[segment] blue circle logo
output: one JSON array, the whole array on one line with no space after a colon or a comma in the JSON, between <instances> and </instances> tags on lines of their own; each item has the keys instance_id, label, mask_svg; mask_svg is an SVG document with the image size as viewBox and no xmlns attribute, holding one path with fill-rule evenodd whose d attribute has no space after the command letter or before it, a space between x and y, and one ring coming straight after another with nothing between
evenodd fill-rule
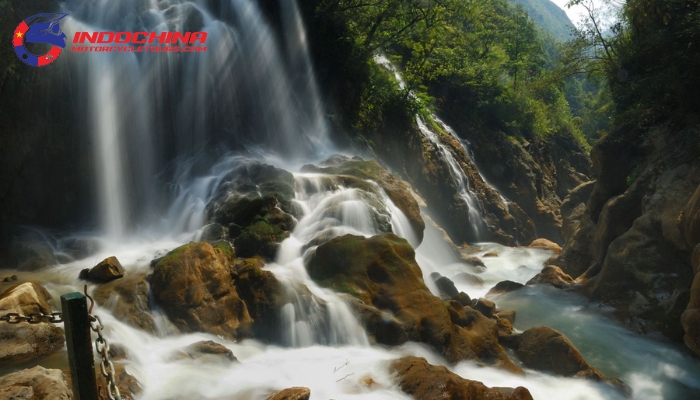
<instances>
[{"instance_id":1,"label":"blue circle logo","mask_svg":"<svg viewBox=\"0 0 700 400\"><path fill-rule=\"evenodd\" d=\"M61 13L42 13L27 18L20 23L15 30L12 37L12 41L15 53L20 60L28 65L36 67L41 67L49 64L55 61L60 55L65 45L66 35L61 31L59 21L68 15ZM44 54L40 55L35 54L28 50L25 43L51 45L50 49Z\"/></svg>"}]
</instances>

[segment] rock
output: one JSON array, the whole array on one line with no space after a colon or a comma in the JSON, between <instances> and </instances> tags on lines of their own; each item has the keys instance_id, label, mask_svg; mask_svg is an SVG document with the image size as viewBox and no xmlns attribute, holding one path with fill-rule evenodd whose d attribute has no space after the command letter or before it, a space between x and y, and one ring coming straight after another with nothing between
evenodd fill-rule
<instances>
[{"instance_id":1,"label":"rock","mask_svg":"<svg viewBox=\"0 0 700 400\"><path fill-rule=\"evenodd\" d=\"M456 288L454 284L449 278L442 276L438 273L432 273L431 276L441 294L447 299L457 298L459 292Z\"/></svg>"},{"instance_id":2,"label":"rock","mask_svg":"<svg viewBox=\"0 0 700 400\"><path fill-rule=\"evenodd\" d=\"M469 359L504 367L514 372L519 370L507 357L498 343L498 331L495 322L477 314L468 326L460 326L453 323L448 308L440 299L432 295L421 278L422 273L415 260L415 253L407 241L392 234L385 234L367 238L349 235L335 238L318 247L307 263L307 269L311 278L321 285L349 294L365 304L382 312L387 311L399 322L408 340L427 343L452 362ZM462 305L456 301L449 304L457 304L459 309ZM397 344L393 339L388 345Z\"/></svg>"},{"instance_id":3,"label":"rock","mask_svg":"<svg viewBox=\"0 0 700 400\"><path fill-rule=\"evenodd\" d=\"M373 306L367 305L358 299L352 298L350 302L356 312L359 316L365 327L365 331L374 342L392 346L396 346L409 341L409 337L403 326L403 322L395 317L391 312L384 310L380 310Z\"/></svg>"},{"instance_id":4,"label":"rock","mask_svg":"<svg viewBox=\"0 0 700 400\"><path fill-rule=\"evenodd\" d=\"M82 260L97 253L101 249L101 244L98 240L90 238L70 237L68 238L60 239L58 246L61 251L69 255L74 260Z\"/></svg>"},{"instance_id":5,"label":"rock","mask_svg":"<svg viewBox=\"0 0 700 400\"><path fill-rule=\"evenodd\" d=\"M562 249L559 245L549 240L542 238L540 238L535 240L528 245L529 248L533 248L547 250L551 251L558 254L561 253Z\"/></svg>"},{"instance_id":6,"label":"rock","mask_svg":"<svg viewBox=\"0 0 700 400\"><path fill-rule=\"evenodd\" d=\"M56 369L46 369L40 366L35 367L8 374L0 377L0 398L15 400L69 400L73 398L72 391L65 382L63 371Z\"/></svg>"},{"instance_id":7,"label":"rock","mask_svg":"<svg viewBox=\"0 0 700 400\"><path fill-rule=\"evenodd\" d=\"M681 317L681 323L684 330L684 334L683 339L685 344L693 351L700 356L700 273L696 273L690 291L690 299L686 308Z\"/></svg>"},{"instance_id":8,"label":"rock","mask_svg":"<svg viewBox=\"0 0 700 400\"><path fill-rule=\"evenodd\" d=\"M22 361L49 354L61 349L65 340L63 330L50 323L28 324L24 323L16 324L0 323L0 362L13 362ZM11 313L18 313L25 316L34 313L50 314L53 310L49 303L50 295L41 285L30 282L12 286L0 296L0 315Z\"/></svg>"},{"instance_id":9,"label":"rock","mask_svg":"<svg viewBox=\"0 0 700 400\"><path fill-rule=\"evenodd\" d=\"M410 356L390 362L389 371L397 376L399 387L406 393L418 400L450 399L457 400L479 400L492 399L527 400L532 398L528 390L521 387L514 389L488 388L480 382L465 379L453 373L443 366L434 366L428 363L426 359ZM511 393L504 395L503 391Z\"/></svg>"},{"instance_id":10,"label":"rock","mask_svg":"<svg viewBox=\"0 0 700 400\"><path fill-rule=\"evenodd\" d=\"M456 300L462 304L464 306L470 306L472 301L472 300L466 293L462 292L459 292L455 299Z\"/></svg>"},{"instance_id":11,"label":"rock","mask_svg":"<svg viewBox=\"0 0 700 400\"><path fill-rule=\"evenodd\" d=\"M289 232L294 228L295 220L291 213L291 201L294 196L294 177L290 172L251 160L242 160L223 179L212 200L206 207L209 222L218 224L228 229L228 238L233 240L238 257L250 257L261 256L269 260L274 259L280 242L289 236Z\"/></svg>"},{"instance_id":12,"label":"rock","mask_svg":"<svg viewBox=\"0 0 700 400\"><path fill-rule=\"evenodd\" d=\"M52 265L58 264L58 261L51 246L40 238L34 239L20 240L13 243L8 256L8 263L7 268L11 268L20 271L36 271Z\"/></svg>"},{"instance_id":13,"label":"rock","mask_svg":"<svg viewBox=\"0 0 700 400\"><path fill-rule=\"evenodd\" d=\"M528 281L526 285L532 285L544 283L549 284L559 289L562 289L575 283L573 278L562 271L559 267L550 265L543 268L542 272L537 275Z\"/></svg>"},{"instance_id":14,"label":"rock","mask_svg":"<svg viewBox=\"0 0 700 400\"><path fill-rule=\"evenodd\" d=\"M201 235L201 241L210 242L216 242L220 240L224 240L228 238L228 234L226 228L220 224L216 223L206 225L202 230Z\"/></svg>"},{"instance_id":15,"label":"rock","mask_svg":"<svg viewBox=\"0 0 700 400\"><path fill-rule=\"evenodd\" d=\"M512 310L508 310L510 311L500 311L495 315L499 318L505 319L509 321L512 325L514 323L516 315L516 311Z\"/></svg>"},{"instance_id":16,"label":"rock","mask_svg":"<svg viewBox=\"0 0 700 400\"><path fill-rule=\"evenodd\" d=\"M480 312L485 316L491 318L496 311L496 307L495 303L489 300L483 298L479 298L472 301L472 308Z\"/></svg>"},{"instance_id":17,"label":"rock","mask_svg":"<svg viewBox=\"0 0 700 400\"><path fill-rule=\"evenodd\" d=\"M111 310L115 317L135 327L151 333L155 333L155 324L152 315L152 308L150 302L150 288L145 273L142 273L116 280L97 286L93 295L96 302L102 306Z\"/></svg>"},{"instance_id":18,"label":"rock","mask_svg":"<svg viewBox=\"0 0 700 400\"><path fill-rule=\"evenodd\" d=\"M8 277L5 277L3 280L3 282L7 283L10 282L14 282L18 280L18 276L16 275L12 275Z\"/></svg>"},{"instance_id":19,"label":"rock","mask_svg":"<svg viewBox=\"0 0 700 400\"><path fill-rule=\"evenodd\" d=\"M113 256L111 256L102 261L90 270L81 270L80 279L87 280L96 283L106 283L124 277L125 272L121 264L117 258Z\"/></svg>"},{"instance_id":20,"label":"rock","mask_svg":"<svg viewBox=\"0 0 700 400\"><path fill-rule=\"evenodd\" d=\"M548 327L541 326L529 329L517 336L514 348L518 357L526 367L567 377L579 377L601 382L606 382L623 389L626 385L617 379L608 377L587 363L573 344L562 334Z\"/></svg>"},{"instance_id":21,"label":"rock","mask_svg":"<svg viewBox=\"0 0 700 400\"><path fill-rule=\"evenodd\" d=\"M338 164L334 164L324 168L320 168L309 165L303 167L302 172L317 172L338 175L347 175L366 180L370 180L377 183L386 193L391 200L403 213L408 219L414 232L418 238L418 243L413 244L415 248L422 242L423 234L425 227L425 223L421 216L419 206L411 192L410 187L402 180L393 175L375 161L369 161L349 160ZM358 184L352 185L346 187L354 187Z\"/></svg>"},{"instance_id":22,"label":"rock","mask_svg":"<svg viewBox=\"0 0 700 400\"><path fill-rule=\"evenodd\" d=\"M681 232L687 244L692 247L700 243L700 184L691 197L682 211L679 223Z\"/></svg>"},{"instance_id":23,"label":"rock","mask_svg":"<svg viewBox=\"0 0 700 400\"><path fill-rule=\"evenodd\" d=\"M506 280L508 281L502 281L497 284L487 292L486 297L494 297L499 295L517 290L522 288L526 285L520 283Z\"/></svg>"},{"instance_id":24,"label":"rock","mask_svg":"<svg viewBox=\"0 0 700 400\"><path fill-rule=\"evenodd\" d=\"M303 387L293 387L278 392L270 396L267 400L309 400L311 392L309 388Z\"/></svg>"},{"instance_id":25,"label":"rock","mask_svg":"<svg viewBox=\"0 0 700 400\"><path fill-rule=\"evenodd\" d=\"M201 361L208 364L215 363L232 363L238 361L231 350L220 344L210 340L208 341L201 341L192 344L183 349L180 353L184 356Z\"/></svg>"},{"instance_id":26,"label":"rock","mask_svg":"<svg viewBox=\"0 0 700 400\"><path fill-rule=\"evenodd\" d=\"M483 257L487 258L490 257L499 257L499 254L496 252L488 252L484 254Z\"/></svg>"},{"instance_id":27,"label":"rock","mask_svg":"<svg viewBox=\"0 0 700 400\"><path fill-rule=\"evenodd\" d=\"M699 244L695 246L694 250L691 257L691 265L693 269L693 272L696 274L700 272L700 242Z\"/></svg>"},{"instance_id":28,"label":"rock","mask_svg":"<svg viewBox=\"0 0 700 400\"><path fill-rule=\"evenodd\" d=\"M279 325L281 320L279 310L289 301L284 294L284 289L272 272L264 270L265 262L261 257L251 259L236 259L235 264L235 275L234 283L239 296L246 304L250 316L253 320L252 330L255 338L276 342L280 341L279 333L284 329Z\"/></svg>"},{"instance_id":29,"label":"rock","mask_svg":"<svg viewBox=\"0 0 700 400\"><path fill-rule=\"evenodd\" d=\"M481 267L485 269L487 267L486 266L483 261L479 258L474 256L463 256L462 259L463 261L473 267Z\"/></svg>"},{"instance_id":30,"label":"rock","mask_svg":"<svg viewBox=\"0 0 700 400\"><path fill-rule=\"evenodd\" d=\"M483 279L475 275L467 273L461 273L453 277L454 281L465 283L465 284L477 287L482 287L484 283Z\"/></svg>"},{"instance_id":31,"label":"rock","mask_svg":"<svg viewBox=\"0 0 700 400\"><path fill-rule=\"evenodd\" d=\"M156 264L150 281L155 301L165 312L173 323L184 332L201 331L210 333L230 339L242 338L248 336L252 320L245 304L236 291L232 279L234 255L232 248L224 242L214 247L208 243L196 243L192 242L170 252Z\"/></svg>"},{"instance_id":32,"label":"rock","mask_svg":"<svg viewBox=\"0 0 700 400\"><path fill-rule=\"evenodd\" d=\"M514 330L512 322L509 319L503 318L498 317L498 315L495 315L498 329L500 335L508 335L512 334L513 330Z\"/></svg>"}]
</instances>

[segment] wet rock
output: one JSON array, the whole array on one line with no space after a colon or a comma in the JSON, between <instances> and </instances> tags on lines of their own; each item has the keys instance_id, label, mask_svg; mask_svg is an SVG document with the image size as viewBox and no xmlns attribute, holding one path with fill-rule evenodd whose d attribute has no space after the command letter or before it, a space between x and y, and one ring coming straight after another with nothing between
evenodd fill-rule
<instances>
[{"instance_id":1,"label":"wet rock","mask_svg":"<svg viewBox=\"0 0 700 400\"><path fill-rule=\"evenodd\" d=\"M284 289L272 272L263 270L265 263L260 257L250 259L236 259L234 267L235 271L234 282L237 293L244 302L253 321L252 329L254 336L259 339L266 339L272 341L280 341L278 335L281 330L279 309L288 301L284 295Z\"/></svg>"},{"instance_id":2,"label":"wet rock","mask_svg":"<svg viewBox=\"0 0 700 400\"><path fill-rule=\"evenodd\" d=\"M679 224L681 233L687 245L692 247L700 243L700 185L699 185L681 212Z\"/></svg>"},{"instance_id":3,"label":"wet rock","mask_svg":"<svg viewBox=\"0 0 700 400\"><path fill-rule=\"evenodd\" d=\"M529 248L533 248L551 251L555 253L561 253L562 249L559 245L549 240L542 238L540 238L535 240L528 245Z\"/></svg>"},{"instance_id":4,"label":"wet rock","mask_svg":"<svg viewBox=\"0 0 700 400\"><path fill-rule=\"evenodd\" d=\"M278 392L270 396L267 400L309 400L311 393L310 389L305 387L293 387Z\"/></svg>"},{"instance_id":5,"label":"wet rock","mask_svg":"<svg viewBox=\"0 0 700 400\"><path fill-rule=\"evenodd\" d=\"M351 160L323 168L307 165L301 169L305 172L317 172L338 175L347 175L366 180L370 180L380 185L384 190L393 203L398 207L409 220L414 232L418 237L418 242L415 247L422 241L425 224L420 214L420 209L411 192L410 188L405 182L391 174L384 168L375 161L365 161ZM355 187L351 185L347 187Z\"/></svg>"},{"instance_id":6,"label":"wet rock","mask_svg":"<svg viewBox=\"0 0 700 400\"><path fill-rule=\"evenodd\" d=\"M448 278L443 276L438 273L432 273L431 276L435 283L442 296L447 299L457 298L459 292L452 281Z\"/></svg>"},{"instance_id":7,"label":"wet rock","mask_svg":"<svg viewBox=\"0 0 700 400\"><path fill-rule=\"evenodd\" d=\"M57 369L46 369L40 366L37 366L30 369L27 369L12 373L0 377L0 398L4 399L19 400L69 400L73 398L72 391L66 383L63 372Z\"/></svg>"},{"instance_id":8,"label":"wet rock","mask_svg":"<svg viewBox=\"0 0 700 400\"><path fill-rule=\"evenodd\" d=\"M512 310L507 310L509 311L500 311L495 315L499 318L505 319L509 321L512 325L514 323L516 315L516 311Z\"/></svg>"},{"instance_id":9,"label":"wet rock","mask_svg":"<svg viewBox=\"0 0 700 400\"><path fill-rule=\"evenodd\" d=\"M18 276L16 275L10 275L12 276L5 277L3 280L4 283L14 282L18 280Z\"/></svg>"},{"instance_id":10,"label":"wet rock","mask_svg":"<svg viewBox=\"0 0 700 400\"><path fill-rule=\"evenodd\" d=\"M543 268L542 272L537 275L528 281L526 285L532 285L544 283L549 284L559 289L565 288L575 283L573 278L562 271L559 267L550 265Z\"/></svg>"},{"instance_id":11,"label":"wet rock","mask_svg":"<svg viewBox=\"0 0 700 400\"><path fill-rule=\"evenodd\" d=\"M482 287L484 283L483 279L475 275L467 273L461 273L453 277L454 281L477 287Z\"/></svg>"},{"instance_id":12,"label":"wet rock","mask_svg":"<svg viewBox=\"0 0 700 400\"><path fill-rule=\"evenodd\" d=\"M399 345L409 341L409 337L403 326L405 324L395 317L392 312L380 310L373 306L368 305L357 299L353 298L349 301L365 326L365 330L370 338L375 342L391 346Z\"/></svg>"},{"instance_id":13,"label":"wet rock","mask_svg":"<svg viewBox=\"0 0 700 400\"><path fill-rule=\"evenodd\" d=\"M562 334L548 327L534 327L517 336L512 346L518 357L526 367L567 377L579 377L601 382L606 382L618 387L625 388L624 383L617 379L608 377L586 362L573 344Z\"/></svg>"},{"instance_id":14,"label":"wet rock","mask_svg":"<svg viewBox=\"0 0 700 400\"><path fill-rule=\"evenodd\" d=\"M465 379L453 373L443 366L435 366L430 364L423 358L410 356L393 361L389 366L389 371L397 376L399 387L406 393L418 400L450 399L454 400L463 399L479 400L486 399L528 400L532 399L528 390L521 387L515 389L499 388L488 388L480 382Z\"/></svg>"},{"instance_id":15,"label":"wet rock","mask_svg":"<svg viewBox=\"0 0 700 400\"><path fill-rule=\"evenodd\" d=\"M489 300L482 298L472 300L472 308L473 308L481 313L485 316L491 318L496 311L496 304Z\"/></svg>"},{"instance_id":16,"label":"wet rock","mask_svg":"<svg viewBox=\"0 0 700 400\"><path fill-rule=\"evenodd\" d=\"M201 361L208 364L213 363L232 363L238 361L231 350L220 344L210 340L208 341L201 341L192 344L183 349L180 353L182 356Z\"/></svg>"},{"instance_id":17,"label":"wet rock","mask_svg":"<svg viewBox=\"0 0 700 400\"><path fill-rule=\"evenodd\" d=\"M700 266L700 243L695 248L692 257L692 265L695 272L695 276L691 286L689 297L689 301L681 317L681 323L685 333L683 338L684 342L691 350L700 356Z\"/></svg>"},{"instance_id":18,"label":"wet rock","mask_svg":"<svg viewBox=\"0 0 700 400\"><path fill-rule=\"evenodd\" d=\"M486 269L486 265L484 263L480 258L473 256L466 256L462 257L462 259L465 263L473 267L481 267L485 269Z\"/></svg>"},{"instance_id":19,"label":"wet rock","mask_svg":"<svg viewBox=\"0 0 700 400\"><path fill-rule=\"evenodd\" d=\"M500 335L507 335L512 334L513 330L514 330L513 325L511 321L505 318L501 318L496 315L496 321L498 329Z\"/></svg>"},{"instance_id":20,"label":"wet rock","mask_svg":"<svg viewBox=\"0 0 700 400\"><path fill-rule=\"evenodd\" d=\"M207 242L216 242L220 240L224 240L228 238L228 233L226 228L220 224L216 223L206 225L202 230L201 235L201 240Z\"/></svg>"},{"instance_id":21,"label":"wet rock","mask_svg":"<svg viewBox=\"0 0 700 400\"><path fill-rule=\"evenodd\" d=\"M25 323L16 324L0 323L0 362L13 362L26 360L53 353L61 349L65 341L63 330L50 323L29 324ZM0 296L0 315L5 315L9 313L18 313L25 316L34 313L50 314L53 310L49 303L50 295L41 285L30 282L12 286Z\"/></svg>"},{"instance_id":22,"label":"wet rock","mask_svg":"<svg viewBox=\"0 0 700 400\"><path fill-rule=\"evenodd\" d=\"M484 258L493 257L499 257L499 254L496 252L488 252L483 255Z\"/></svg>"},{"instance_id":23,"label":"wet rock","mask_svg":"<svg viewBox=\"0 0 700 400\"><path fill-rule=\"evenodd\" d=\"M243 161L224 177L213 200L206 207L209 221L228 228L228 236L234 243L238 256L243 257L262 256L269 260L274 259L280 242L289 236L289 232L294 228L295 221L291 214L291 201L294 196L294 178L291 173L256 161Z\"/></svg>"},{"instance_id":24,"label":"wet rock","mask_svg":"<svg viewBox=\"0 0 700 400\"><path fill-rule=\"evenodd\" d=\"M502 281L497 284L487 292L486 297L494 297L499 295L517 290L522 288L526 285L516 282L512 281L505 280L507 281Z\"/></svg>"},{"instance_id":25,"label":"wet rock","mask_svg":"<svg viewBox=\"0 0 700 400\"><path fill-rule=\"evenodd\" d=\"M85 269L81 271L79 278L96 283L106 283L124 277L125 272L121 264L117 258L113 256L111 256L102 261L91 269Z\"/></svg>"},{"instance_id":26,"label":"wet rock","mask_svg":"<svg viewBox=\"0 0 700 400\"><path fill-rule=\"evenodd\" d=\"M96 239L86 238L71 237L60 240L58 246L61 251L69 255L74 260L81 260L97 253L101 246L100 242Z\"/></svg>"},{"instance_id":27,"label":"wet rock","mask_svg":"<svg viewBox=\"0 0 700 400\"><path fill-rule=\"evenodd\" d=\"M470 306L472 301L472 300L469 295L463 292L461 292L453 299L459 302L464 306Z\"/></svg>"},{"instance_id":28,"label":"wet rock","mask_svg":"<svg viewBox=\"0 0 700 400\"><path fill-rule=\"evenodd\" d=\"M21 271L36 271L59 263L54 253L53 248L47 243L39 239L35 240L31 239L15 241L11 246L7 262L7 267Z\"/></svg>"},{"instance_id":29,"label":"wet rock","mask_svg":"<svg viewBox=\"0 0 700 400\"><path fill-rule=\"evenodd\" d=\"M248 336L252 321L246 305L235 290L232 277L234 256L233 249L223 242L215 247L207 243L196 243L192 242L170 252L156 264L150 281L155 301L165 312L173 323L184 332L203 331L230 339L234 339Z\"/></svg>"},{"instance_id":30,"label":"wet rock","mask_svg":"<svg viewBox=\"0 0 700 400\"><path fill-rule=\"evenodd\" d=\"M471 359L517 371L517 367L511 363L498 343L498 331L495 322L478 315L468 328L453 324L448 309L440 299L431 294L422 279L422 273L415 260L415 253L407 241L392 234L385 234L369 238L347 235L336 238L318 247L306 265L309 275L322 286L329 287L348 294L381 311L387 310L399 321L409 340L427 343L452 362L465 359Z\"/></svg>"},{"instance_id":31,"label":"wet rock","mask_svg":"<svg viewBox=\"0 0 700 400\"><path fill-rule=\"evenodd\" d=\"M94 298L97 303L106 308L110 309L115 317L135 327L151 333L155 333L155 326L152 314L152 308L150 302L150 287L145 273L140 273L100 285L94 290Z\"/></svg>"}]
</instances>

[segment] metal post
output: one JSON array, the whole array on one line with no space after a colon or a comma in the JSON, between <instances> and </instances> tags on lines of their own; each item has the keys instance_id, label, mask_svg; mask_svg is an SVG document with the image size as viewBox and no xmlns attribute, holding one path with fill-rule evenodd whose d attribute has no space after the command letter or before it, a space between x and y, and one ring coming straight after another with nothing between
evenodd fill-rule
<instances>
[{"instance_id":1,"label":"metal post","mask_svg":"<svg viewBox=\"0 0 700 400\"><path fill-rule=\"evenodd\" d=\"M61 301L69 363L75 400L98 400L95 376L94 357L90 331L90 320L88 314L86 295L76 292L61 296Z\"/></svg>"}]
</instances>

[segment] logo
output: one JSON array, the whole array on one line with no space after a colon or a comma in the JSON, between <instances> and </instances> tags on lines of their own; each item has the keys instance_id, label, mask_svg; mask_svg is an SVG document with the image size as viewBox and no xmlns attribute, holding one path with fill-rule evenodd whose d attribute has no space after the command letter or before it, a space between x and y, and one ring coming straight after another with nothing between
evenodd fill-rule
<instances>
[{"instance_id":1,"label":"logo","mask_svg":"<svg viewBox=\"0 0 700 400\"><path fill-rule=\"evenodd\" d=\"M60 55L65 45L66 35L61 31L59 21L68 15L67 14L57 13L42 13L27 18L20 23L15 30L13 36L13 44L15 53L20 60L28 65L36 67L41 67L49 64L55 61ZM35 54L28 50L26 46L27 43L36 44L51 45L50 49L44 54L40 55Z\"/></svg>"}]
</instances>

